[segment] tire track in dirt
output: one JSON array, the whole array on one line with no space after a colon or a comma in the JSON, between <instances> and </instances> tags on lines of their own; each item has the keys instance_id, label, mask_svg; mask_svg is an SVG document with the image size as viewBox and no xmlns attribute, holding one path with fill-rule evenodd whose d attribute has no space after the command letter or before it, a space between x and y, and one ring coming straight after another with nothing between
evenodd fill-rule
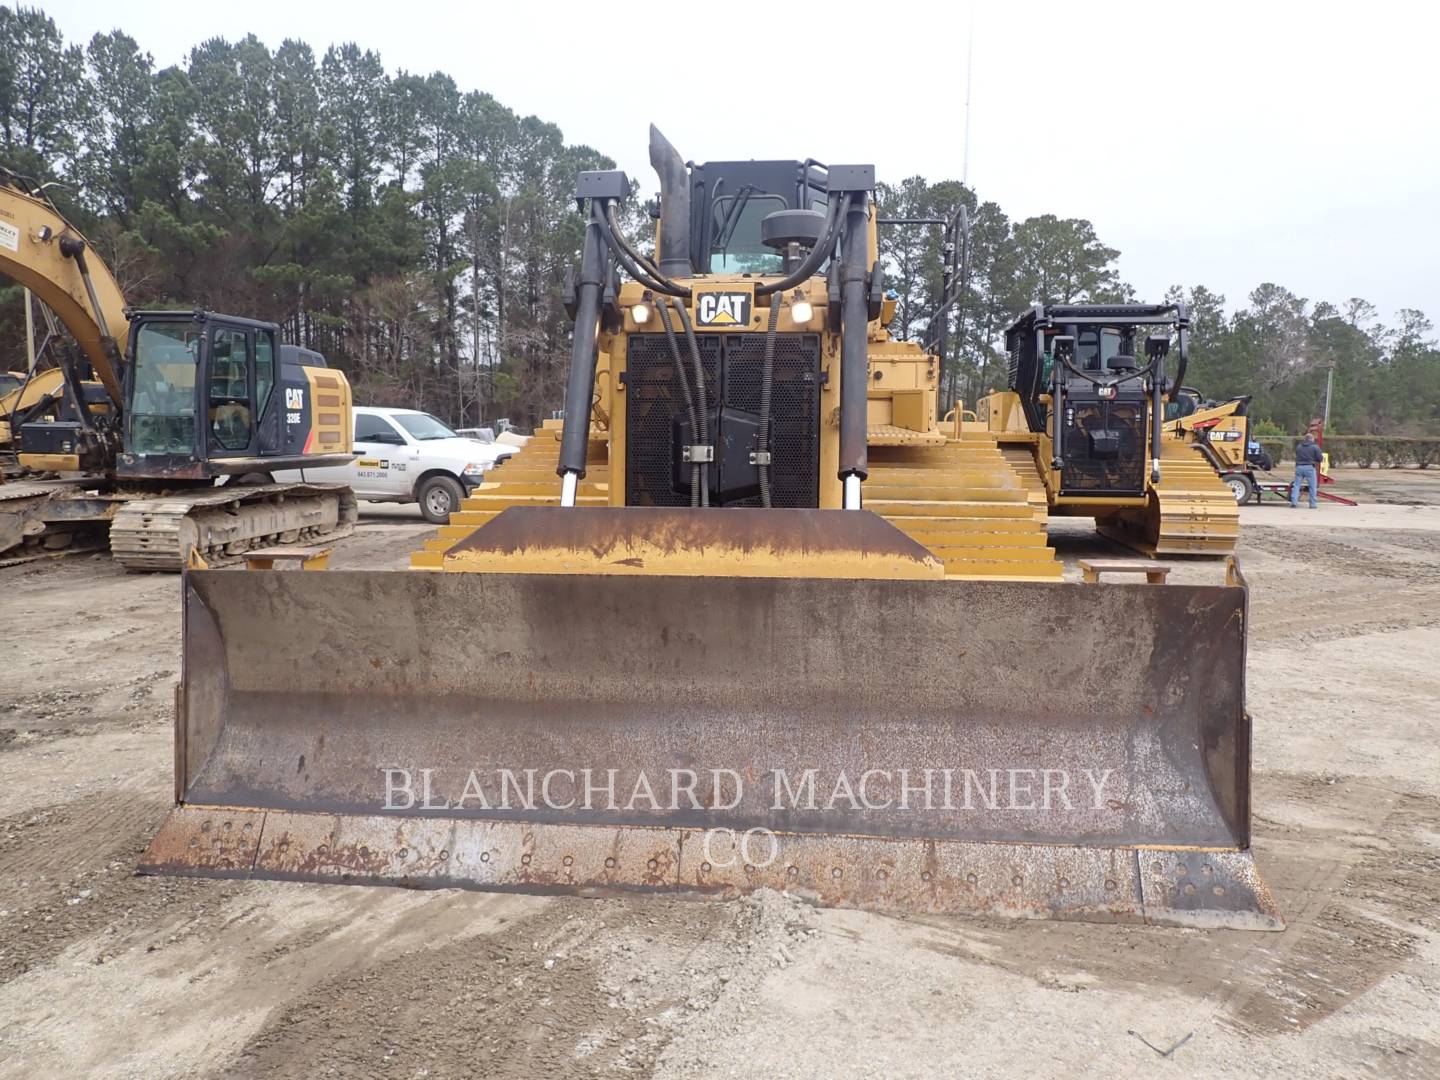
<instances>
[{"instance_id":1,"label":"tire track in dirt","mask_svg":"<svg viewBox=\"0 0 1440 1080\"><path fill-rule=\"evenodd\" d=\"M148 924L160 906L178 911L190 905L197 914L209 910L228 896L225 886L215 889L197 881L135 877L134 866L169 808L164 799L129 790L103 793L0 821L0 985L46 963L78 941L94 934L123 935ZM103 964L108 951L102 942L90 959Z\"/></svg>"},{"instance_id":2,"label":"tire track in dirt","mask_svg":"<svg viewBox=\"0 0 1440 1080\"><path fill-rule=\"evenodd\" d=\"M1440 850L1421 837L1440 814L1440 800L1418 796L1397 796L1359 861L1350 866L1338 887L1316 893L1323 906L1315 917L1295 927L1277 961L1247 973L1248 990L1228 1000L1223 1021L1240 1032L1266 1036L1302 1030L1345 1008L1415 957L1424 937L1440 929Z\"/></svg>"},{"instance_id":3,"label":"tire track in dirt","mask_svg":"<svg viewBox=\"0 0 1440 1080\"><path fill-rule=\"evenodd\" d=\"M907 920L929 928L924 944L928 949L1029 977L1049 988L1079 990L1098 984L1144 992L1161 986L1215 1002L1222 1022L1244 1034L1267 1036L1296 1032L1333 1014L1412 960L1423 937L1440 928L1440 850L1426 843L1420 832L1440 814L1440 799L1399 794L1364 780L1269 773L1262 779L1259 801L1284 813L1256 820L1256 860L1290 925L1279 935L1216 930L1184 932L1144 926L1067 924L1062 934L1037 935L1015 920L984 920L960 924L937 916ZM1062 972L1084 971L1087 978L1070 986ZM1308 813L1311 806L1320 807L1330 824L1323 826Z\"/></svg>"},{"instance_id":4,"label":"tire track in dirt","mask_svg":"<svg viewBox=\"0 0 1440 1080\"><path fill-rule=\"evenodd\" d=\"M544 912L484 937L416 952L318 987L271 1020L228 1069L231 1077L309 1078L318 1075L464 1077L513 1078L648 1074L681 1024L703 1023L703 1016L733 1017L732 996L751 993L767 970L790 963L813 933L814 911L796 900L765 893L724 904L639 897L622 901L557 899Z\"/></svg>"}]
</instances>

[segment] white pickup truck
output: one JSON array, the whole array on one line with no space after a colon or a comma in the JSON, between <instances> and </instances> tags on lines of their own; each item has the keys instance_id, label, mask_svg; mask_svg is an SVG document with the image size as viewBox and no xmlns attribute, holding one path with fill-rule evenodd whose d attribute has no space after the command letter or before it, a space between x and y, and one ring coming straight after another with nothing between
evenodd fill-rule
<instances>
[{"instance_id":1,"label":"white pickup truck","mask_svg":"<svg viewBox=\"0 0 1440 1080\"><path fill-rule=\"evenodd\" d=\"M353 408L355 461L347 465L275 473L276 482L311 481L348 484L362 500L419 504L422 515L431 523L444 524L466 495L483 481L485 473L519 448L499 443L486 444L461 436L433 415L415 410L357 406Z\"/></svg>"}]
</instances>

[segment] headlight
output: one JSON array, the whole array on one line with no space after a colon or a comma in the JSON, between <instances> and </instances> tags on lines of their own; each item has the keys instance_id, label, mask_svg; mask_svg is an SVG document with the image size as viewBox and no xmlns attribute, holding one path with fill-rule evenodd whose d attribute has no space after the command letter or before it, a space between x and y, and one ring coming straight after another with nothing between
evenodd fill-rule
<instances>
[{"instance_id":1,"label":"headlight","mask_svg":"<svg viewBox=\"0 0 1440 1080\"><path fill-rule=\"evenodd\" d=\"M466 465L463 471L463 475L468 476L479 476L484 474L488 467L486 463L472 463Z\"/></svg>"},{"instance_id":2,"label":"headlight","mask_svg":"<svg viewBox=\"0 0 1440 1080\"><path fill-rule=\"evenodd\" d=\"M637 326L642 326L649 322L651 315L651 308L649 304L641 302L632 306L631 311L631 315L634 322Z\"/></svg>"},{"instance_id":3,"label":"headlight","mask_svg":"<svg viewBox=\"0 0 1440 1080\"><path fill-rule=\"evenodd\" d=\"M792 298L791 311L792 320L798 324L807 324L813 316L813 308L810 302L804 298L803 294L797 289Z\"/></svg>"}]
</instances>

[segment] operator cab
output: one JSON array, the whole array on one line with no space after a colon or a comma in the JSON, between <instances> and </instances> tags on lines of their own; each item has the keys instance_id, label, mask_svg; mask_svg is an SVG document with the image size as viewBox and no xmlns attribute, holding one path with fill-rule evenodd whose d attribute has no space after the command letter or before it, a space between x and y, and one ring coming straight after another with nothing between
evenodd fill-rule
<instances>
[{"instance_id":1,"label":"operator cab","mask_svg":"<svg viewBox=\"0 0 1440 1080\"><path fill-rule=\"evenodd\" d=\"M814 221L822 221L827 207L826 174L815 162L782 161L709 162L690 167L690 262L696 274L740 274L775 275L784 272L787 257L783 244L777 244L773 224L767 229L764 219L778 213L799 211Z\"/></svg>"},{"instance_id":2,"label":"operator cab","mask_svg":"<svg viewBox=\"0 0 1440 1080\"><path fill-rule=\"evenodd\" d=\"M325 367L320 355L279 344L279 326L271 323L205 312L131 311L129 354L131 361L126 370L126 452L119 458L118 473L138 477L170 476L198 481L223 476L271 473L303 455L311 434L312 409L304 367ZM312 453L305 461L309 466L325 465ZM333 463L349 461L348 452Z\"/></svg>"},{"instance_id":3,"label":"operator cab","mask_svg":"<svg viewBox=\"0 0 1440 1080\"><path fill-rule=\"evenodd\" d=\"M1112 372L1133 371L1135 367L1134 327L1104 326L1073 327L1075 335L1075 362L1077 367L1094 372Z\"/></svg>"}]
</instances>

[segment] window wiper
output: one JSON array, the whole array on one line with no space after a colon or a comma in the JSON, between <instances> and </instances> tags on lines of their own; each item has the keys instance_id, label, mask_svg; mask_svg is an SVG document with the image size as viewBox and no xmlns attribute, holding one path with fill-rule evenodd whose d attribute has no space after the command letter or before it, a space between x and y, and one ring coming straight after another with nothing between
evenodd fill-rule
<instances>
[{"instance_id":1,"label":"window wiper","mask_svg":"<svg viewBox=\"0 0 1440 1080\"><path fill-rule=\"evenodd\" d=\"M734 232L738 227L744 208L750 197L756 190L755 186L746 184L740 188L727 211L721 225L720 235L716 239L714 248L724 253L727 249Z\"/></svg>"}]
</instances>

